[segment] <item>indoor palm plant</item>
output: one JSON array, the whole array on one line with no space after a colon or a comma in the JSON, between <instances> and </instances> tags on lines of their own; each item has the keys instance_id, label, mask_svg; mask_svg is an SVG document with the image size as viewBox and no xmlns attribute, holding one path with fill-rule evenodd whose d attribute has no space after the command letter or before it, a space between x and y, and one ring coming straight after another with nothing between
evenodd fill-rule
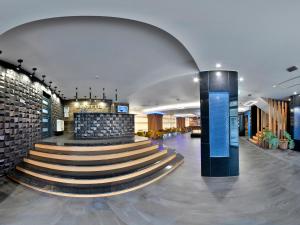
<instances>
[{"instance_id":1,"label":"indoor palm plant","mask_svg":"<svg viewBox=\"0 0 300 225\"><path fill-rule=\"evenodd\" d=\"M271 131L267 129L264 132L265 139L269 144L269 146L273 149L274 149L278 148L279 144L279 138Z\"/></svg>"},{"instance_id":2,"label":"indoor palm plant","mask_svg":"<svg viewBox=\"0 0 300 225\"><path fill-rule=\"evenodd\" d=\"M285 150L289 148L289 149L293 149L295 146L294 140L292 139L290 134L286 131L285 132L284 130L283 135L284 138L280 140L280 146L279 144L280 149L284 149Z\"/></svg>"}]
</instances>

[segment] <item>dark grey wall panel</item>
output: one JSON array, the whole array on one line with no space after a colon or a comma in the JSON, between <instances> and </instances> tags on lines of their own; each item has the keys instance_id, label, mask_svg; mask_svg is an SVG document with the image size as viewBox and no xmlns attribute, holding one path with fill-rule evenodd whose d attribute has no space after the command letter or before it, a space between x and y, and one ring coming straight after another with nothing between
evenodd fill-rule
<instances>
[{"instance_id":1,"label":"dark grey wall panel","mask_svg":"<svg viewBox=\"0 0 300 225\"><path fill-rule=\"evenodd\" d=\"M17 163L21 161L23 157L27 154L28 150L33 147L34 143L38 142L41 138L41 111L43 90L41 85L37 83L32 83L28 77L22 74L19 74L12 70L0 67L0 176L8 172L14 168ZM58 101L57 104L61 104Z\"/></svg>"},{"instance_id":2,"label":"dark grey wall panel","mask_svg":"<svg viewBox=\"0 0 300 225\"><path fill-rule=\"evenodd\" d=\"M134 115L132 114L103 113L74 113L74 134L76 138L103 138L126 137L130 137L134 136Z\"/></svg>"}]
</instances>

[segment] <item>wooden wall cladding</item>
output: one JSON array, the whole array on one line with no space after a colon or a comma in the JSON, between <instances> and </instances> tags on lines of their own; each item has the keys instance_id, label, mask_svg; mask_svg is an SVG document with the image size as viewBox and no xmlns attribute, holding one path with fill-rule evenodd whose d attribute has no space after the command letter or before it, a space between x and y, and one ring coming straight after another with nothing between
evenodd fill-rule
<instances>
[{"instance_id":1,"label":"wooden wall cladding","mask_svg":"<svg viewBox=\"0 0 300 225\"><path fill-rule=\"evenodd\" d=\"M161 130L163 129L163 125L162 121L163 115L157 114L149 114L147 115L148 119L148 130L151 131L156 131Z\"/></svg>"},{"instance_id":2,"label":"wooden wall cladding","mask_svg":"<svg viewBox=\"0 0 300 225\"><path fill-rule=\"evenodd\" d=\"M185 128L185 118L183 117L177 117L176 120L176 124L177 128L181 128L179 129L184 128Z\"/></svg>"},{"instance_id":3,"label":"wooden wall cladding","mask_svg":"<svg viewBox=\"0 0 300 225\"><path fill-rule=\"evenodd\" d=\"M0 67L0 176L12 170L18 162L20 162L23 157L27 155L28 150L33 147L34 143L38 142L41 138L41 114L42 98L43 92L40 85L31 82L29 78L24 75L16 73L17 72Z\"/></svg>"}]
</instances>

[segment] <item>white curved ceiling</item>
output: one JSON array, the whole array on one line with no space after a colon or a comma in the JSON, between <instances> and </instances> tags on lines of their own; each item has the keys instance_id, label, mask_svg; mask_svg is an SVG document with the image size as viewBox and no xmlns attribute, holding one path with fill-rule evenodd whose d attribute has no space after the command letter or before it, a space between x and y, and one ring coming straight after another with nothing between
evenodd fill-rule
<instances>
[{"instance_id":1,"label":"white curved ceiling","mask_svg":"<svg viewBox=\"0 0 300 225\"><path fill-rule=\"evenodd\" d=\"M52 87L56 86L63 91L67 98L73 98L77 86L79 90L79 97L89 96L89 87L91 87L93 96L102 96L102 88L106 89L107 98L113 98L117 87L120 101L129 101L134 106L148 104L146 93L151 94L152 104L162 104L167 101L173 102L181 96L189 95L190 91L189 84L193 84L193 77L197 75L199 70L191 56L185 48L174 38L167 33L155 27L138 22L123 19L98 17L64 17L33 22L11 29L0 36L0 44L4 60L11 62L19 58L24 59L24 68L30 70L33 66L37 66L39 70L47 75L46 81L53 81ZM172 82L177 77L189 78L188 82ZM178 97L168 99L168 92L173 89ZM194 88L195 92L199 92L199 88ZM168 85L165 80L172 80ZM142 95L146 97L143 99L138 97ZM161 82L165 85L162 89Z\"/></svg>"},{"instance_id":2,"label":"white curved ceiling","mask_svg":"<svg viewBox=\"0 0 300 225\"><path fill-rule=\"evenodd\" d=\"M158 27L168 32L179 40L186 47L193 57L201 70L207 70L214 69L215 62L221 62L224 69L238 70L245 80L241 85L241 99L248 99L247 95L281 98L290 95L295 91L300 92L300 85L290 88L282 87L272 88L273 84L276 84L299 75L298 71L291 73L284 71L288 66L300 64L299 53L300 47L299 43L300 37L300 32L298 28L300 1L268 0L249 0L245 1L229 0L225 1L213 0L195 0L179 1L169 0L161 1L131 0L127 1L119 0L112 1L90 0L83 1L79 0L54 0L41 3L37 0L20 1L16 0L2 0L0 12L0 34L19 25L41 19L66 16L108 16L126 18L148 23ZM42 51L37 57L50 61L54 59L45 57ZM27 64L34 55L24 58ZM35 55L39 49L35 48L36 42L30 47L36 50ZM52 76L51 70L44 72ZM0 50L3 46L0 41ZM38 63L31 61L32 65ZM179 76L184 74L174 73ZM66 54L66 58L70 55Z\"/></svg>"}]
</instances>

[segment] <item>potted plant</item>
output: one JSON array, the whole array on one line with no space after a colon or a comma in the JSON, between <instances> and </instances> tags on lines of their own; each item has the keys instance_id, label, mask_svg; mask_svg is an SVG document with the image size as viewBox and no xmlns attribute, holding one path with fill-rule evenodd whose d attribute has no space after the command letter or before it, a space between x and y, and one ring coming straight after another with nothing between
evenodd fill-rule
<instances>
[{"instance_id":1,"label":"potted plant","mask_svg":"<svg viewBox=\"0 0 300 225\"><path fill-rule=\"evenodd\" d=\"M295 146L294 140L292 139L290 134L286 131L284 131L283 134L284 139L281 139L280 141L280 145L282 146L278 146L281 148L279 149L283 149L285 150L289 148L289 149L293 149Z\"/></svg>"},{"instance_id":2,"label":"potted plant","mask_svg":"<svg viewBox=\"0 0 300 225\"><path fill-rule=\"evenodd\" d=\"M278 148L279 144L279 140L270 130L266 129L264 132L265 139L269 144L269 146L273 149L274 149Z\"/></svg>"}]
</instances>

